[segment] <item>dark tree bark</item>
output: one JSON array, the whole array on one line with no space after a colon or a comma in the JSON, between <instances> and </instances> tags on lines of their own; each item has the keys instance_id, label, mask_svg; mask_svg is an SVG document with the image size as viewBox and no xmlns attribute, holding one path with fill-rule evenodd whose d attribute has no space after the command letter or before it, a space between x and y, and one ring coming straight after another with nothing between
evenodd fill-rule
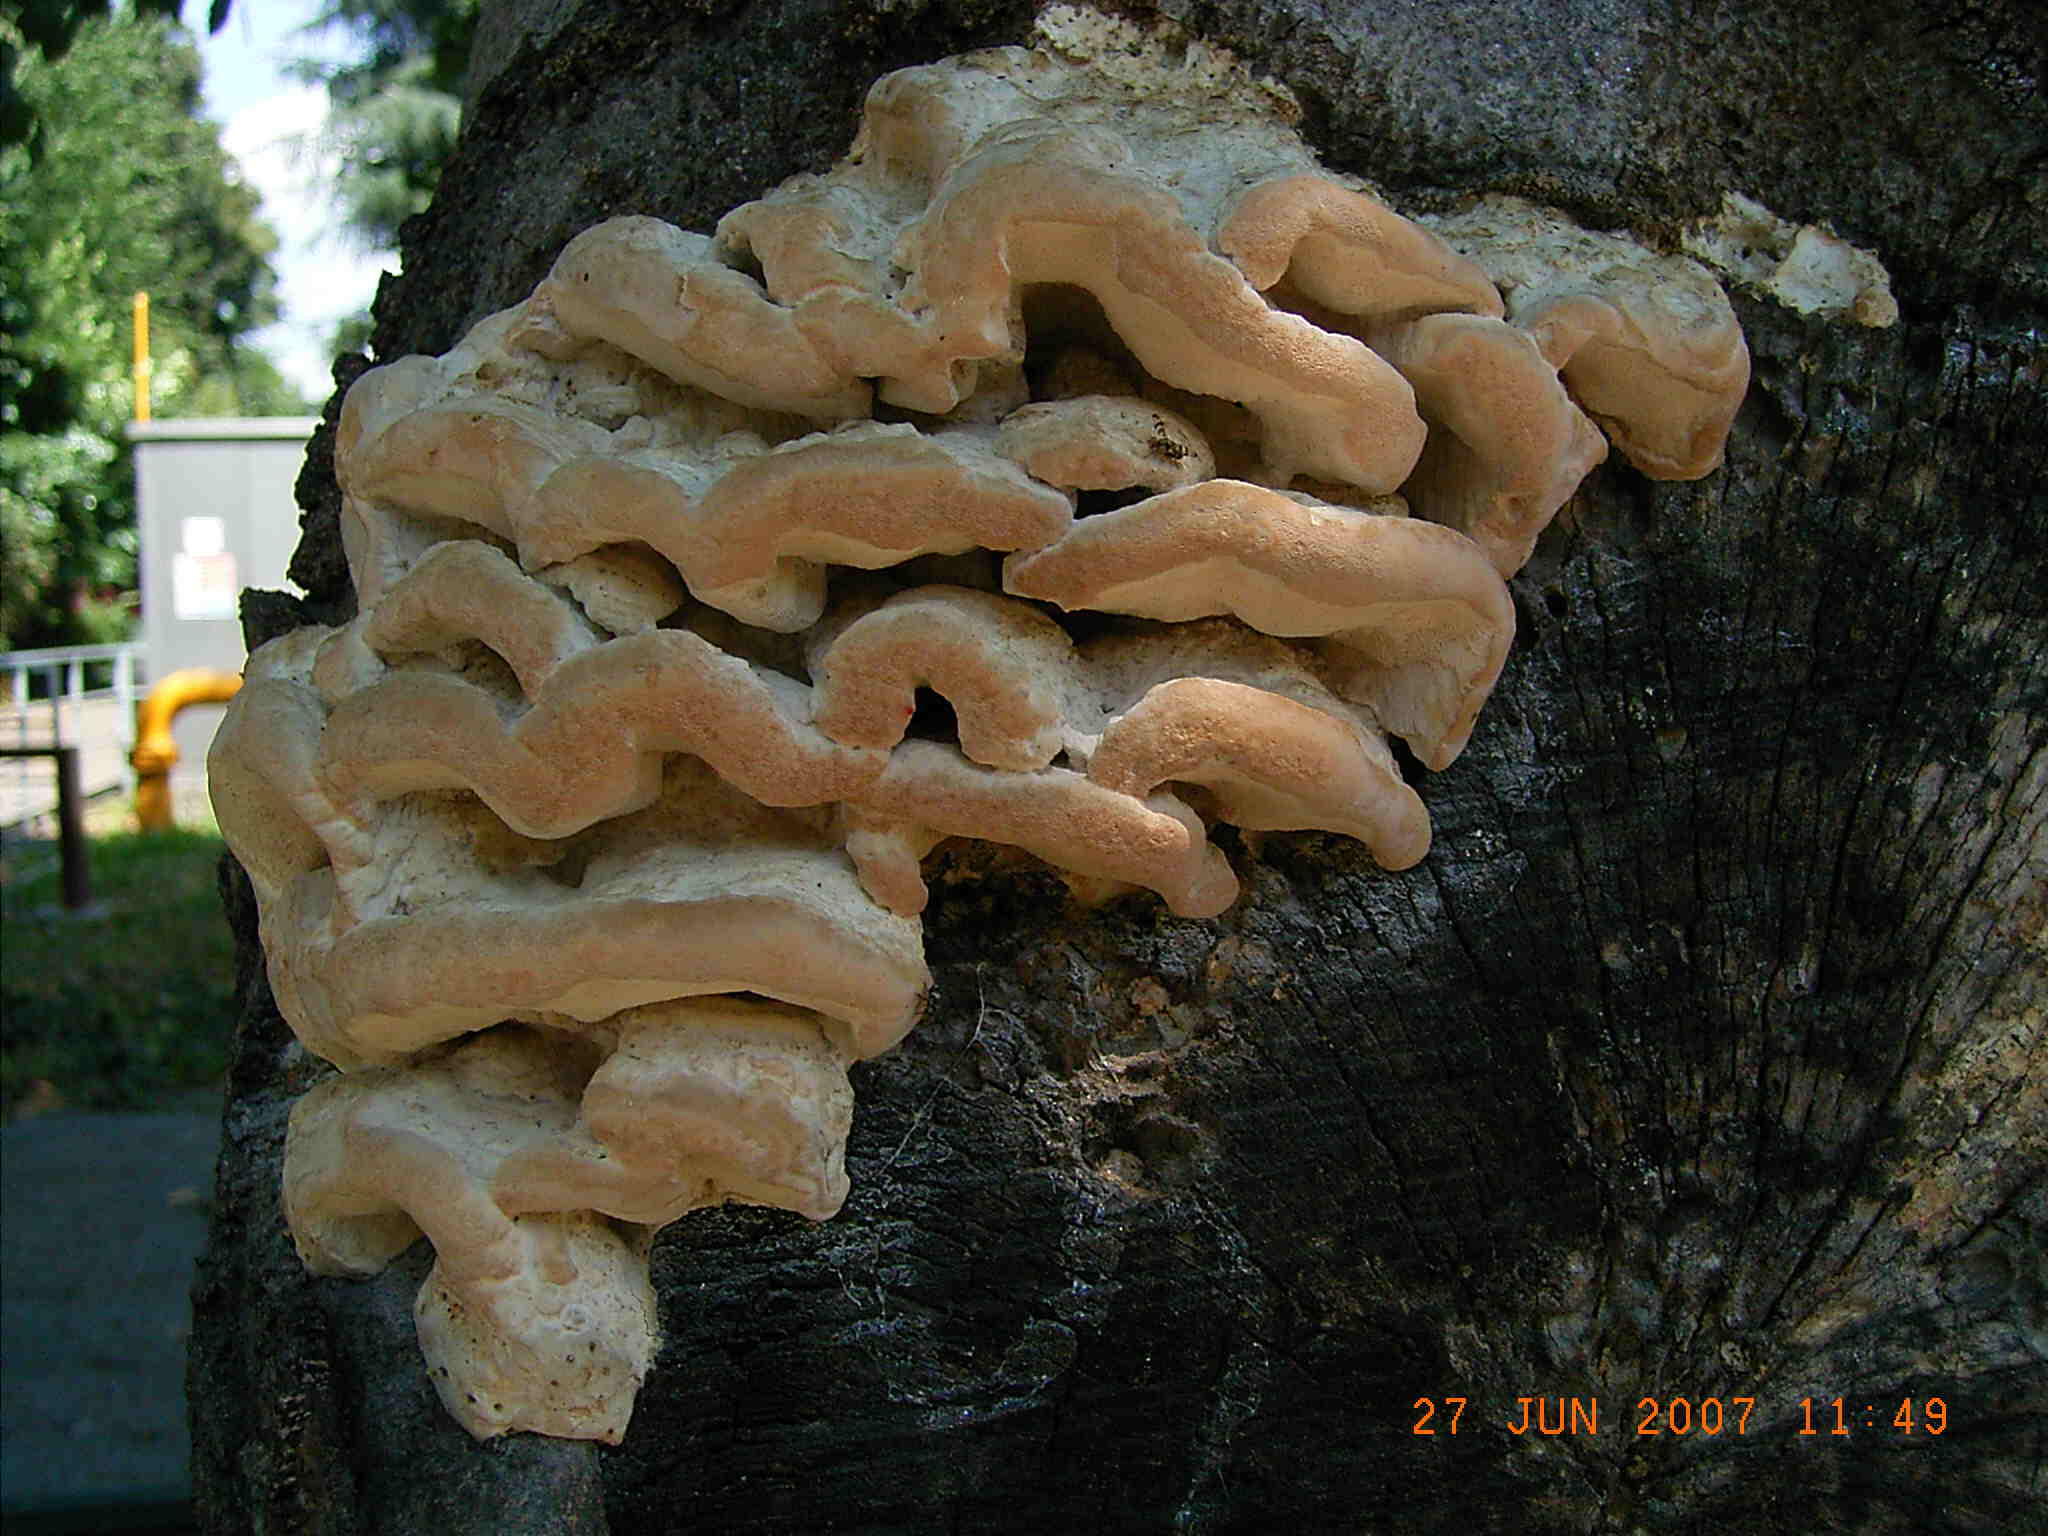
<instances>
[{"instance_id":1,"label":"dark tree bark","mask_svg":"<svg viewBox=\"0 0 2048 1536\"><path fill-rule=\"evenodd\" d=\"M1505 189L1664 237L1735 189L1880 253L1904 312L1884 331L1812 320L1738 292L1756 375L1720 474L1657 486L1615 460L1594 473L1513 585L1521 635L1466 756L1421 784L1437 829L1427 861L1390 876L1341 838L1272 834L1228 844L1248 892L1221 920L1176 921L1148 896L1081 911L1056 884L961 859L933 880L931 1012L906 1045L858 1070L850 1203L828 1223L738 1207L686 1218L655 1249L666 1342L623 1446L605 1450L523 1436L479 1447L442 1415L418 1367L408 1311L423 1254L366 1284L308 1279L292 1256L276 1193L285 1111L309 1075L262 982L245 882L226 871L246 995L194 1346L195 1478L209 1531L1688 1531L1999 1532L2048 1522L2048 944L2048 268L2048 123L2042 14L2025 2L1875 3L1216 0L1162 8L1294 87L1319 152L1408 200ZM845 149L863 89L882 71L1024 36L1030 9L1007 0L508 1L490 27L461 149L379 304L378 353L444 350L472 320L527 293L566 238L606 215L650 211L688 228ZM350 611L324 434L303 483L305 600L252 596L251 640ZM1598 1433L1511 1435L1522 1397L1598 1399ZM1636 1434L1642 1399L1690 1404L1692 1433ZM1705 1398L1729 1404L1718 1436L1699 1425Z\"/></svg>"}]
</instances>

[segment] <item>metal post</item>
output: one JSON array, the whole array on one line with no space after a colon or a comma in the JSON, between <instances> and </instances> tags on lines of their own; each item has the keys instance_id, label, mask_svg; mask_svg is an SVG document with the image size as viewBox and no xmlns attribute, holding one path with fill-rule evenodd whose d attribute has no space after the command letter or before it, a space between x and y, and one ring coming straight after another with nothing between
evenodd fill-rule
<instances>
[{"instance_id":1,"label":"metal post","mask_svg":"<svg viewBox=\"0 0 2048 1536\"><path fill-rule=\"evenodd\" d=\"M151 372L149 314L150 304L148 292L136 291L132 301L132 372L134 392L133 419L139 422L151 421Z\"/></svg>"},{"instance_id":2,"label":"metal post","mask_svg":"<svg viewBox=\"0 0 2048 1536\"><path fill-rule=\"evenodd\" d=\"M53 759L57 781L63 906L75 910L87 906L91 899L89 853L84 826L79 747L42 746L0 747L0 758L11 759L46 757Z\"/></svg>"},{"instance_id":3,"label":"metal post","mask_svg":"<svg viewBox=\"0 0 2048 1536\"><path fill-rule=\"evenodd\" d=\"M89 859L84 827L79 761L80 749L72 745L57 750L58 798L63 904L67 909L77 910L90 904L91 892Z\"/></svg>"},{"instance_id":4,"label":"metal post","mask_svg":"<svg viewBox=\"0 0 2048 1536\"><path fill-rule=\"evenodd\" d=\"M136 778L131 756L135 741L134 680L134 650L124 645L117 654L114 665L114 689L120 723L122 752L121 787L124 798L132 797L136 786Z\"/></svg>"},{"instance_id":5,"label":"metal post","mask_svg":"<svg viewBox=\"0 0 2048 1536\"><path fill-rule=\"evenodd\" d=\"M18 663L11 667L12 691L16 713L16 746L26 746L28 739L28 705L30 691L27 668ZM27 770L24 764L14 769L14 789L19 792L26 783Z\"/></svg>"}]
</instances>

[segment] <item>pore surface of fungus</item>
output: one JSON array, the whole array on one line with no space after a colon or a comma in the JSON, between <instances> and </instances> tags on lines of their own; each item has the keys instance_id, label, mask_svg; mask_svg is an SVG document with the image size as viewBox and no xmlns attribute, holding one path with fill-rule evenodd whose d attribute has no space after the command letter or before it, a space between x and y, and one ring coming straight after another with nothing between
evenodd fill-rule
<instances>
[{"instance_id":1,"label":"pore surface of fungus","mask_svg":"<svg viewBox=\"0 0 2048 1536\"><path fill-rule=\"evenodd\" d=\"M1508 655L1515 615L1505 582L1610 443L1648 475L1706 473L1746 382L1747 357L1724 296L1700 267L1503 199L1421 223L1309 157L1281 94L1199 45L1142 66L1009 48L897 73L873 87L852 154L730 213L709 236L636 214L579 234L529 299L482 322L443 358L408 357L362 375L344 401L335 454L358 618L264 646L215 741L211 774L221 826L255 886L272 989L302 1043L337 1067L292 1116L285 1207L303 1259L322 1274L372 1274L422 1234L437 1252L415 1314L433 1382L465 1428L618 1439L657 1342L645 1253L656 1228L728 1199L828 1218L847 1195L848 1066L901 1040L925 994L923 859L949 838L1008 845L1094 900L1143 889L1186 918L1216 915L1240 895L1213 824L1356 838L1387 869L1423 858L1431 824L1388 739L1441 769L1462 750Z\"/></svg>"}]
</instances>

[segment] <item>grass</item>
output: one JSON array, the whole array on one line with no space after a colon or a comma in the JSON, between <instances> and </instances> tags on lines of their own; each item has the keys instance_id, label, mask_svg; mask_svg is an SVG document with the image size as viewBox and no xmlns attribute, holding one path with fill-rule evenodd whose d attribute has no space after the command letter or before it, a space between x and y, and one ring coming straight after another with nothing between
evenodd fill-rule
<instances>
[{"instance_id":1,"label":"grass","mask_svg":"<svg viewBox=\"0 0 2048 1536\"><path fill-rule=\"evenodd\" d=\"M91 837L92 907L78 915L62 910L58 844L52 839L10 840L0 856L0 1100L8 1120L46 1108L136 1109L162 1106L168 1098L221 1083L234 1021L232 944L215 889L215 868L223 846L216 830L206 827L147 833L112 831Z\"/></svg>"}]
</instances>

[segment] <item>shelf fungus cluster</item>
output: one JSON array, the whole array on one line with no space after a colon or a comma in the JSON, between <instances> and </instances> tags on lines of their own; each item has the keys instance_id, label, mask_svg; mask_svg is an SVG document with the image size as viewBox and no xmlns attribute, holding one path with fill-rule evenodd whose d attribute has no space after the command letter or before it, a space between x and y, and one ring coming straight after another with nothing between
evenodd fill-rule
<instances>
[{"instance_id":1,"label":"shelf fungus cluster","mask_svg":"<svg viewBox=\"0 0 2048 1536\"><path fill-rule=\"evenodd\" d=\"M211 756L218 819L254 884L275 997L305 1046L338 1067L292 1115L285 1206L300 1253L321 1274L371 1274L424 1233L437 1253L415 1313L432 1380L465 1428L617 1440L657 1341L645 1249L654 1230L699 1206L740 1199L826 1218L847 1196L848 1065L900 1040L926 992L921 860L949 837L1005 844L1062 874L1089 901L1142 887L1185 918L1221 913L1240 890L1212 826L1338 833L1393 870L1425 856L1430 822L1388 739L1438 770L1457 757L1508 654L1514 621L1505 579L1610 443L1655 477L1709 472L1747 380L1746 349L1724 295L1698 266L1500 199L1434 223L1411 221L1308 157L1278 100L1197 49L1167 90L1040 52L1002 50L893 74L874 86L850 157L731 212L710 236L623 216L578 235L527 301L482 321L444 358L408 357L363 375L346 397L335 455L360 616L342 628L297 631L257 652Z\"/></svg>"}]
</instances>

